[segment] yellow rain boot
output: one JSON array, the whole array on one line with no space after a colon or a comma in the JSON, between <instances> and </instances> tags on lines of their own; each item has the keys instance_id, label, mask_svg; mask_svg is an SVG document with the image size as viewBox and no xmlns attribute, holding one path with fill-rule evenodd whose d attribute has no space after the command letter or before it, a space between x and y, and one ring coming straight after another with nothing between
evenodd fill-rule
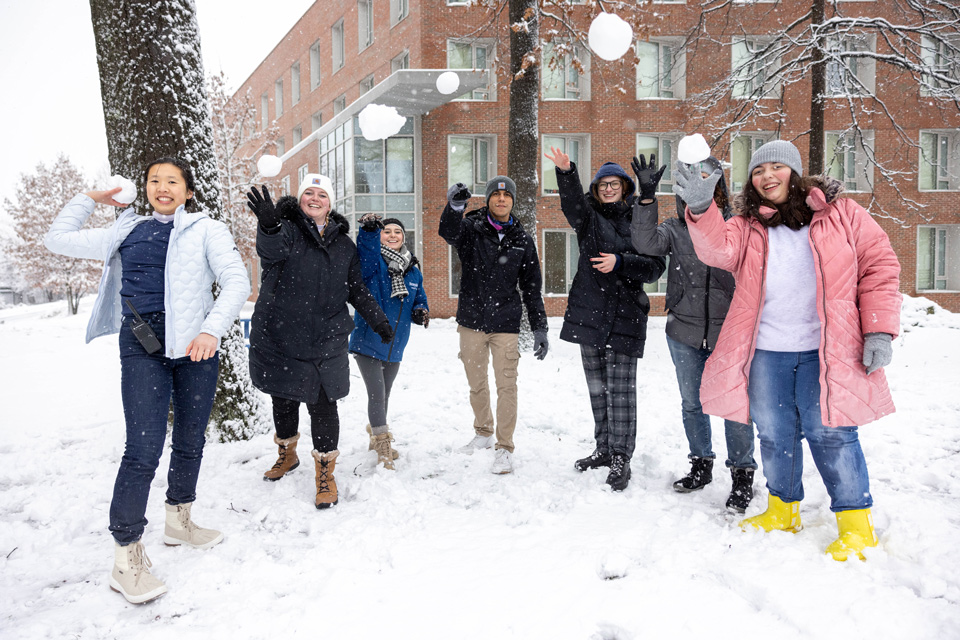
<instances>
[{"instance_id":1,"label":"yellow rain boot","mask_svg":"<svg viewBox=\"0 0 960 640\"><path fill-rule=\"evenodd\" d=\"M756 516L744 519L740 524L741 529L747 530L751 527L768 531L778 530L796 533L802 529L799 511L799 501L786 503L772 494L768 494L768 506L766 511Z\"/></svg>"},{"instance_id":2,"label":"yellow rain boot","mask_svg":"<svg viewBox=\"0 0 960 640\"><path fill-rule=\"evenodd\" d=\"M854 555L861 560L866 560L861 551L866 547L877 547L878 540L874 532L871 513L869 509L849 510L836 513L839 532L839 537L827 547L826 552L838 561L845 561Z\"/></svg>"}]
</instances>

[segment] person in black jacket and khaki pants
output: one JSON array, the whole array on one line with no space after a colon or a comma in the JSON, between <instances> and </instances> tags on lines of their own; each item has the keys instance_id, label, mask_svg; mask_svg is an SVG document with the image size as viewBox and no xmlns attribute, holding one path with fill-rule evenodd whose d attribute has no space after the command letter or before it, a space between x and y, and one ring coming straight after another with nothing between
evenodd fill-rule
<instances>
[{"instance_id":1,"label":"person in black jacket and khaki pants","mask_svg":"<svg viewBox=\"0 0 960 640\"><path fill-rule=\"evenodd\" d=\"M548 351L547 322L541 291L542 279L536 247L532 238L511 214L516 196L516 184L507 176L496 176L485 187L486 205L464 216L465 207L472 194L464 184L458 183L449 188L446 205L440 217L439 235L457 251L462 267L457 314L460 353L470 388L470 400L474 415L474 438L459 450L464 453L490 448L496 435L496 453L492 471L498 475L512 472L513 435L517 417L517 367L520 355L518 345L523 302L534 334L534 355L542 360ZM492 358L497 389L497 415L495 432L488 383L488 361Z\"/></svg>"}]
</instances>

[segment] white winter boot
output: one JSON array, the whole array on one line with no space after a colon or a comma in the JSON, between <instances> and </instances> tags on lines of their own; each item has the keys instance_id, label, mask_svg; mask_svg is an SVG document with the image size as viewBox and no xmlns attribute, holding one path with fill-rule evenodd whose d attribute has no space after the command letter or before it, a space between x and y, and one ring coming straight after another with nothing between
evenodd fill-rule
<instances>
[{"instance_id":1,"label":"white winter boot","mask_svg":"<svg viewBox=\"0 0 960 640\"><path fill-rule=\"evenodd\" d=\"M165 503L166 515L165 531L163 540L166 545L173 546L184 544L200 549L207 549L223 541L223 534L216 530L202 528L193 523L190 515L192 503L173 505Z\"/></svg>"},{"instance_id":2,"label":"white winter boot","mask_svg":"<svg viewBox=\"0 0 960 640\"><path fill-rule=\"evenodd\" d=\"M138 541L123 547L115 542L115 563L109 583L111 588L120 593L129 603L138 604L148 602L168 592L165 584L150 573L149 568L152 564L146 554L142 542Z\"/></svg>"}]
</instances>

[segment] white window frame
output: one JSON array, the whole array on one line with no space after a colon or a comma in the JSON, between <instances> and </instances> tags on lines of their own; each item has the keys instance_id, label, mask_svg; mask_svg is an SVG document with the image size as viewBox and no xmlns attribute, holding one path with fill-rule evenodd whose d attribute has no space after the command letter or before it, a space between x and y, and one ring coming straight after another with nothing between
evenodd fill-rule
<instances>
[{"instance_id":1,"label":"white window frame","mask_svg":"<svg viewBox=\"0 0 960 640\"><path fill-rule=\"evenodd\" d=\"M373 44L374 36L373 0L357 0L358 28L358 47L361 52Z\"/></svg>"},{"instance_id":2,"label":"white window frame","mask_svg":"<svg viewBox=\"0 0 960 640\"><path fill-rule=\"evenodd\" d=\"M389 0L390 4L390 14L391 28L395 26L409 15L409 0Z\"/></svg>"},{"instance_id":3,"label":"white window frame","mask_svg":"<svg viewBox=\"0 0 960 640\"><path fill-rule=\"evenodd\" d=\"M495 62L495 40L488 38L469 39L469 40L451 38L446 40L446 68L455 70L466 69L485 69L489 71L488 76L489 80L487 85L475 89L459 96L455 100L464 101L496 101L497 93L495 85L495 76L493 69ZM473 66L464 68L451 66L451 56L453 49L458 45L466 45L471 47L471 61ZM481 66L477 66L478 58L478 49L484 50L485 64Z\"/></svg>"},{"instance_id":4,"label":"white window frame","mask_svg":"<svg viewBox=\"0 0 960 640\"><path fill-rule=\"evenodd\" d=\"M569 100L586 101L591 100L591 91L590 54L578 43L572 43L556 37L551 43L544 43L543 48L541 71L541 100L546 101ZM564 54L563 59L554 69L550 68L555 55L553 51L557 45L573 46L573 52ZM563 82L562 97L547 97L547 91L551 89L560 89L558 84L548 84L552 75L561 75ZM581 75L572 64L573 56L579 60L584 69ZM568 78L574 78L575 81L568 82Z\"/></svg>"},{"instance_id":5,"label":"white window frame","mask_svg":"<svg viewBox=\"0 0 960 640\"><path fill-rule=\"evenodd\" d=\"M345 61L345 45L344 20L341 18L331 26L331 37L332 73L335 73L344 67Z\"/></svg>"},{"instance_id":6,"label":"white window frame","mask_svg":"<svg viewBox=\"0 0 960 640\"><path fill-rule=\"evenodd\" d=\"M677 156L676 152L679 141L684 135L683 133L641 132L636 134L634 147L636 156L641 153L640 141L641 137L655 138L657 142L656 165L666 166L657 190L657 194L668 194L672 193L674 166ZM650 154L644 153L648 162ZM668 153L664 153L664 149L668 149Z\"/></svg>"},{"instance_id":7,"label":"white window frame","mask_svg":"<svg viewBox=\"0 0 960 640\"><path fill-rule=\"evenodd\" d=\"M947 47L952 46L960 47L960 41L953 41L935 40L927 36L922 36L920 57L924 66L936 69L942 74L956 79L960 74L960 61L955 53L951 53ZM946 86L942 80L935 80L928 74L924 74L920 92L922 96L929 96L933 94L928 87L932 84L936 89L945 90Z\"/></svg>"},{"instance_id":8,"label":"white window frame","mask_svg":"<svg viewBox=\"0 0 960 640\"><path fill-rule=\"evenodd\" d=\"M643 49L651 46L656 46L657 68L654 75L647 74L643 59L636 66L636 100L668 99L681 100L685 98L685 82L686 74L685 69L686 57L682 45L682 40L671 38L652 38L648 41L638 41L634 49L639 60ZM656 95L645 95L652 89ZM663 95L668 93L673 95Z\"/></svg>"},{"instance_id":9,"label":"white window frame","mask_svg":"<svg viewBox=\"0 0 960 640\"><path fill-rule=\"evenodd\" d=\"M360 96L372 90L375 85L375 74L370 74L361 80L359 84L359 88Z\"/></svg>"},{"instance_id":10,"label":"white window frame","mask_svg":"<svg viewBox=\"0 0 960 640\"><path fill-rule=\"evenodd\" d=\"M318 39L310 48L310 63L311 85L311 91L319 87L322 81L321 62L322 57L321 52L321 44Z\"/></svg>"},{"instance_id":11,"label":"white window frame","mask_svg":"<svg viewBox=\"0 0 960 640\"><path fill-rule=\"evenodd\" d=\"M749 167L749 161L755 151L762 145L775 139L774 133L770 132L740 132L731 136L730 155L730 162L731 166L730 175L730 188L729 190L731 194L739 193L750 179L748 171ZM735 146L740 142L748 144L746 159L746 164L740 167L736 161L735 150ZM743 173L743 182L737 180L737 173L742 169Z\"/></svg>"},{"instance_id":12,"label":"white window frame","mask_svg":"<svg viewBox=\"0 0 960 640\"><path fill-rule=\"evenodd\" d=\"M317 111L311 115L311 132L315 131L321 128L323 124L322 111Z\"/></svg>"},{"instance_id":13,"label":"white window frame","mask_svg":"<svg viewBox=\"0 0 960 640\"><path fill-rule=\"evenodd\" d=\"M283 177L280 181L280 190L282 195L291 195L290 180L290 176L288 175Z\"/></svg>"},{"instance_id":14,"label":"white window frame","mask_svg":"<svg viewBox=\"0 0 960 640\"><path fill-rule=\"evenodd\" d=\"M960 247L960 225L950 224L946 225L917 225L916 261L916 292L946 293L960 291L960 256L956 255ZM932 253L929 257L929 261L925 264L922 248L925 239L929 239L931 233L933 234ZM925 274L932 287L924 285L921 279Z\"/></svg>"},{"instance_id":15,"label":"white window frame","mask_svg":"<svg viewBox=\"0 0 960 640\"><path fill-rule=\"evenodd\" d=\"M644 291L650 296L664 296L666 293L668 281L668 275L670 271L670 256L669 254L664 257L666 263L666 267L658 280L652 283L644 283L643 286Z\"/></svg>"},{"instance_id":16,"label":"white window frame","mask_svg":"<svg viewBox=\"0 0 960 640\"><path fill-rule=\"evenodd\" d=\"M292 128L292 147L297 146L301 142L303 138L302 129L302 125L298 124Z\"/></svg>"},{"instance_id":17,"label":"white window frame","mask_svg":"<svg viewBox=\"0 0 960 640\"><path fill-rule=\"evenodd\" d=\"M405 50L391 60L391 73L401 70L410 68L409 50Z\"/></svg>"},{"instance_id":18,"label":"white window frame","mask_svg":"<svg viewBox=\"0 0 960 640\"><path fill-rule=\"evenodd\" d=\"M876 73L876 61L873 57L846 58L846 63L829 58L829 53L826 68L826 97L839 97L873 95L875 91ZM828 52L835 53L841 53L853 51L876 52L876 40L874 35L868 34L860 37L847 36L839 38L828 38L827 45ZM856 80L850 78L851 72L856 76Z\"/></svg>"},{"instance_id":19,"label":"white window frame","mask_svg":"<svg viewBox=\"0 0 960 640\"><path fill-rule=\"evenodd\" d=\"M283 78L279 78L274 82L275 96L275 108L276 118L279 119L282 115L284 110L283 97Z\"/></svg>"},{"instance_id":20,"label":"white window frame","mask_svg":"<svg viewBox=\"0 0 960 640\"><path fill-rule=\"evenodd\" d=\"M748 77L754 74L756 52L766 47L772 41L769 36L734 37L731 42L731 71L734 77ZM743 80L735 81L731 90L731 98L736 99L757 99L780 98L781 86L779 82L773 83L764 75L758 89L755 80ZM779 58L770 62L768 67L779 67Z\"/></svg>"},{"instance_id":21,"label":"white window frame","mask_svg":"<svg viewBox=\"0 0 960 640\"><path fill-rule=\"evenodd\" d=\"M873 165L869 158L868 149L873 149L874 134L872 130L862 130L859 135L856 131L825 131L824 148L825 168L824 173L843 182L845 191L854 192L873 192Z\"/></svg>"},{"instance_id":22,"label":"white window frame","mask_svg":"<svg viewBox=\"0 0 960 640\"><path fill-rule=\"evenodd\" d=\"M544 274L543 293L545 297L567 297L578 269L579 257L579 247L576 234L572 229L544 229L542 233L541 242L543 261L542 270ZM564 261L564 280L565 290L561 292L548 290L548 284L546 274L552 265L548 266L548 259L553 257L548 251L547 234L558 234L563 235L565 240L563 257ZM576 249L576 259L571 255Z\"/></svg>"},{"instance_id":23,"label":"white window frame","mask_svg":"<svg viewBox=\"0 0 960 640\"><path fill-rule=\"evenodd\" d=\"M298 104L301 98L300 85L300 63L297 61L291 65L291 106Z\"/></svg>"},{"instance_id":24,"label":"white window frame","mask_svg":"<svg viewBox=\"0 0 960 640\"><path fill-rule=\"evenodd\" d=\"M303 184L304 179L309 173L309 165L306 163L299 167L297 171L298 181L298 186Z\"/></svg>"},{"instance_id":25,"label":"white window frame","mask_svg":"<svg viewBox=\"0 0 960 640\"><path fill-rule=\"evenodd\" d=\"M447 270L448 278L448 296L451 298L459 298L459 285L455 286L455 269L461 269L461 274L460 278L462 279L462 270L456 248L447 244L448 250L448 266Z\"/></svg>"},{"instance_id":26,"label":"white window frame","mask_svg":"<svg viewBox=\"0 0 960 640\"><path fill-rule=\"evenodd\" d=\"M948 130L921 130L919 134L920 147L918 151L918 189L923 192L955 191L960 190L960 132L956 129ZM935 174L936 187L926 186L924 178L928 171ZM925 147L929 148L933 151L927 154ZM930 139L934 144L924 144Z\"/></svg>"},{"instance_id":27,"label":"white window frame","mask_svg":"<svg viewBox=\"0 0 960 640\"><path fill-rule=\"evenodd\" d=\"M452 159L453 155L452 148L455 140L466 141L470 144L472 167L471 171L473 179L466 184L473 194L482 194L487 181L497 175L496 163L497 153L497 136L488 134L448 134L446 147L447 153L447 184L452 185L461 181L459 176L453 176ZM486 167L479 166L480 161L478 152L482 144L486 146ZM480 179L480 169L486 170L486 179Z\"/></svg>"},{"instance_id":28,"label":"white window frame","mask_svg":"<svg viewBox=\"0 0 960 640\"><path fill-rule=\"evenodd\" d=\"M267 92L264 92L261 96L261 115L260 122L262 131L268 129L270 125L269 108L269 96Z\"/></svg>"},{"instance_id":29,"label":"white window frame","mask_svg":"<svg viewBox=\"0 0 960 640\"><path fill-rule=\"evenodd\" d=\"M333 106L334 116L345 110L347 104L346 101L346 94L342 94L333 100Z\"/></svg>"},{"instance_id":30,"label":"white window frame","mask_svg":"<svg viewBox=\"0 0 960 640\"><path fill-rule=\"evenodd\" d=\"M470 6L473 0L446 0L446 6Z\"/></svg>"},{"instance_id":31,"label":"white window frame","mask_svg":"<svg viewBox=\"0 0 960 640\"><path fill-rule=\"evenodd\" d=\"M282 137L278 138L275 144L276 148L276 155L281 156L285 154L286 150L285 138L281 136Z\"/></svg>"},{"instance_id":32,"label":"white window frame","mask_svg":"<svg viewBox=\"0 0 960 640\"><path fill-rule=\"evenodd\" d=\"M558 132L559 133L541 133L540 143L541 159L540 188L540 195L559 197L559 191L548 191L547 187L549 174L555 175L555 164L544 156L556 139L561 139L563 143L561 151L569 154L570 142L576 142L579 150L578 157L570 156L570 160L576 164L582 187L586 190L592 175L590 168L590 134Z\"/></svg>"}]
</instances>

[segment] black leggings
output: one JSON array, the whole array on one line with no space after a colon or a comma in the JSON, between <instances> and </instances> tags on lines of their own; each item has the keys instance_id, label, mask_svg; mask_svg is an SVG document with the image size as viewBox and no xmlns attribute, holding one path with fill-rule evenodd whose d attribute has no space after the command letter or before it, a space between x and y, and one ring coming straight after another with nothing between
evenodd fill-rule
<instances>
[{"instance_id":1,"label":"black leggings","mask_svg":"<svg viewBox=\"0 0 960 640\"><path fill-rule=\"evenodd\" d=\"M355 354L359 370L364 381L368 397L368 419L372 427L387 426L387 410L391 388L398 373L400 363L391 363L371 357L359 354Z\"/></svg>"},{"instance_id":2,"label":"black leggings","mask_svg":"<svg viewBox=\"0 0 960 640\"><path fill-rule=\"evenodd\" d=\"M336 450L338 446L340 426L337 403L329 401L324 391L321 390L320 398L316 404L307 403L307 407L311 420L311 430L314 449L321 453L326 453ZM288 439L298 434L300 402L272 396L272 402L273 414L277 437L281 439Z\"/></svg>"}]
</instances>

